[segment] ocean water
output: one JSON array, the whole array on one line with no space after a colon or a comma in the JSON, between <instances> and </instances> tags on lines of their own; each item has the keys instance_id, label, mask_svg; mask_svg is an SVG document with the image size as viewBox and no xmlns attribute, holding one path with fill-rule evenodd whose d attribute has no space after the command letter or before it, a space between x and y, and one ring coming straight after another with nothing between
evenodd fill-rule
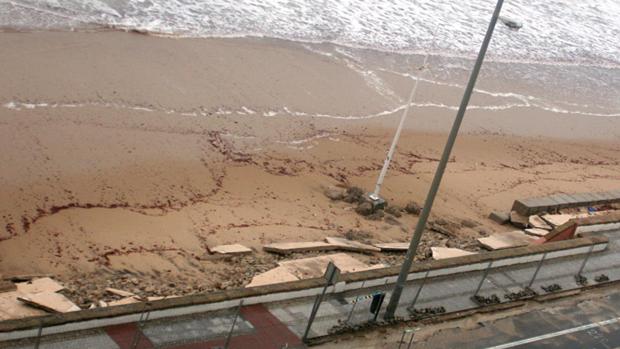
<instances>
[{"instance_id":1,"label":"ocean water","mask_svg":"<svg viewBox=\"0 0 620 349\"><path fill-rule=\"evenodd\" d=\"M261 36L313 42L330 42L348 46L409 53L431 52L447 56L472 57L477 51L495 3L493 0L372 0L151 0L0 0L0 26L16 29L72 29L99 27L113 27L142 30L161 34L200 37L223 36ZM488 56L488 60L517 62L538 62L550 64L588 65L612 67L620 67L620 0L506 0L501 15L523 23L522 29L515 31L499 23Z\"/></svg>"}]
</instances>

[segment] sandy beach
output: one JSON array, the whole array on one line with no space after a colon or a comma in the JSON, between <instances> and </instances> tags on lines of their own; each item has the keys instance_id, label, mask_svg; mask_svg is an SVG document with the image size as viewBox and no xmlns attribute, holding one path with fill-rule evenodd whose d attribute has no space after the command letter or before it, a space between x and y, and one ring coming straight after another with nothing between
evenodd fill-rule
<instances>
[{"instance_id":1,"label":"sandy beach","mask_svg":"<svg viewBox=\"0 0 620 349\"><path fill-rule=\"evenodd\" d=\"M325 187L354 185L371 191L413 82L409 74L420 74L421 57L364 51L352 54L332 44L306 44L270 39L177 39L113 31L0 33L0 148L0 275L49 274L66 284L80 306L100 298L108 285L151 295L181 294L244 286L257 273L274 267L279 257L261 251L262 244L281 241L313 241L361 230L373 242L405 242L410 236L418 217L406 214L391 220L368 220L355 213L351 204L332 201L324 195ZM422 259L431 245L455 245L476 249L475 239L503 229L486 218L492 210L508 211L514 199L549 194L619 189L620 174L620 122L618 101L608 98L609 90L595 97L581 93L578 84L546 89L533 79L516 80L520 73L515 65L489 62L489 70L482 75L456 145L431 218L453 221L458 242L428 233L419 251ZM445 58L431 58L431 71L422 83L382 192L391 205L405 206L410 200L422 204L462 93L470 61L463 60L456 69L445 68ZM209 257L209 247L238 242L255 250L251 255L226 261ZM371 264L399 262L400 255L354 256ZM569 95L576 105L548 102L560 95ZM543 66L539 69L550 74L560 68Z\"/></svg>"}]
</instances>

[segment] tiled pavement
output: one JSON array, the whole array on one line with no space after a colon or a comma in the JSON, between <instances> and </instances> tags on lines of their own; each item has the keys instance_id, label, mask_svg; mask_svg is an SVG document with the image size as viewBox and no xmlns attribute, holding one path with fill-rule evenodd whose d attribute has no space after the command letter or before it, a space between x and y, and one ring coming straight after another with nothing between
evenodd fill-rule
<instances>
[{"instance_id":1,"label":"tiled pavement","mask_svg":"<svg viewBox=\"0 0 620 349\"><path fill-rule=\"evenodd\" d=\"M112 326L101 329L43 337L40 349L80 348L129 349L137 342L136 348L161 348L190 349L223 348L237 308L222 312L202 313L148 321L139 330L136 324ZM234 349L257 348L302 348L301 338L315 297L308 297L285 302L245 306L241 309L229 347ZM449 312L468 309L477 307L471 298L482 277L481 271L426 280L415 305L417 309L442 306ZM327 295L320 308L309 337L325 335L335 325L348 319L350 324L366 323L371 317L369 310L371 299L365 297L354 305L353 300L360 296L367 296L373 292L388 289L383 309L388 302L392 285L385 287L366 288L334 295ZM492 269L482 284L480 295L497 294L501 299L507 293L519 290L528 284L534 274L537 263L519 265ZM583 255L544 261L532 288L542 294L541 286L557 283L565 290L577 287L574 278L584 259ZM594 277L604 273L612 280L620 280L620 230L605 233L610 240L608 249L604 252L592 254L583 273L592 284ZM420 281L408 283L404 291L396 316L408 317L407 307L411 305L420 287ZM0 343L0 348L22 349L34 347L34 342L30 339L12 343Z\"/></svg>"}]
</instances>

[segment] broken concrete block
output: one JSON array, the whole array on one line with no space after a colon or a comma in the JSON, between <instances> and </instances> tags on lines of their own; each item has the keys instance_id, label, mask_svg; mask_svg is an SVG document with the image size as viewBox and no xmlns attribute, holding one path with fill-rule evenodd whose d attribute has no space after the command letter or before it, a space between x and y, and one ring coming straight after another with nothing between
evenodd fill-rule
<instances>
[{"instance_id":1,"label":"broken concrete block","mask_svg":"<svg viewBox=\"0 0 620 349\"><path fill-rule=\"evenodd\" d=\"M281 254L287 254L295 252L317 251L334 250L340 247L324 242L283 242L281 243L274 243L262 246L264 251L271 252Z\"/></svg>"},{"instance_id":2,"label":"broken concrete block","mask_svg":"<svg viewBox=\"0 0 620 349\"><path fill-rule=\"evenodd\" d=\"M50 312L62 313L81 310L80 308L63 295L58 293L45 291L39 293L25 294L17 297L18 300L33 307Z\"/></svg>"},{"instance_id":3,"label":"broken concrete block","mask_svg":"<svg viewBox=\"0 0 620 349\"><path fill-rule=\"evenodd\" d=\"M529 226L533 227L534 228L550 230L553 228L548 223L539 216L537 215L531 215L533 216L529 216L528 220Z\"/></svg>"},{"instance_id":4,"label":"broken concrete block","mask_svg":"<svg viewBox=\"0 0 620 349\"><path fill-rule=\"evenodd\" d=\"M117 295L123 297L131 297L135 296L135 294L131 292L126 291L113 288L106 288L105 291L109 293Z\"/></svg>"},{"instance_id":5,"label":"broken concrete block","mask_svg":"<svg viewBox=\"0 0 620 349\"><path fill-rule=\"evenodd\" d=\"M506 248L526 246L532 243L537 240L537 238L526 234L526 233L520 230L494 234L488 237L478 239L479 243L486 248L492 250L502 249Z\"/></svg>"},{"instance_id":6,"label":"broken concrete block","mask_svg":"<svg viewBox=\"0 0 620 349\"><path fill-rule=\"evenodd\" d=\"M528 220L528 216L521 215L521 214L516 211L511 211L510 215L510 219L511 223L517 227L521 228L525 228L527 227L529 222Z\"/></svg>"},{"instance_id":7,"label":"broken concrete block","mask_svg":"<svg viewBox=\"0 0 620 349\"><path fill-rule=\"evenodd\" d=\"M574 218L572 215L568 214L546 214L542 216L543 221L544 220L550 224L554 227L559 226L567 222L572 218Z\"/></svg>"},{"instance_id":8,"label":"broken concrete block","mask_svg":"<svg viewBox=\"0 0 620 349\"><path fill-rule=\"evenodd\" d=\"M31 317L45 315L46 313L45 311L31 307L17 300L18 296L22 295L20 292L14 291L12 292L8 292L0 293L0 320L7 320L27 317Z\"/></svg>"},{"instance_id":9,"label":"broken concrete block","mask_svg":"<svg viewBox=\"0 0 620 349\"><path fill-rule=\"evenodd\" d=\"M280 266L275 268L254 276L249 284L244 287L253 287L286 282L295 281L300 279L283 267Z\"/></svg>"},{"instance_id":10,"label":"broken concrete block","mask_svg":"<svg viewBox=\"0 0 620 349\"><path fill-rule=\"evenodd\" d=\"M410 243L408 242L398 242L394 243L382 243L374 244L374 246L378 248L383 252L404 252L408 250Z\"/></svg>"},{"instance_id":11,"label":"broken concrete block","mask_svg":"<svg viewBox=\"0 0 620 349\"><path fill-rule=\"evenodd\" d=\"M65 288L59 283L48 277L33 279L31 281L25 282L16 283L17 291L24 293L29 293L52 292L57 292Z\"/></svg>"},{"instance_id":12,"label":"broken concrete block","mask_svg":"<svg viewBox=\"0 0 620 349\"><path fill-rule=\"evenodd\" d=\"M225 254L239 255L242 254L248 254L252 252L253 251L249 248L240 244L230 244L228 245L221 245L210 248L210 251L214 253Z\"/></svg>"},{"instance_id":13,"label":"broken concrete block","mask_svg":"<svg viewBox=\"0 0 620 349\"><path fill-rule=\"evenodd\" d=\"M325 241L330 244L339 247L339 249L344 250L358 252L381 252L381 249L376 247L356 241L350 240L344 238L332 237L326 237Z\"/></svg>"},{"instance_id":14,"label":"broken concrete block","mask_svg":"<svg viewBox=\"0 0 620 349\"><path fill-rule=\"evenodd\" d=\"M432 257L437 260L465 256L475 254L475 253L456 248L436 247L431 247Z\"/></svg>"},{"instance_id":15,"label":"broken concrete block","mask_svg":"<svg viewBox=\"0 0 620 349\"><path fill-rule=\"evenodd\" d=\"M537 237L541 237L546 235L549 234L550 231L548 230L536 228L530 228L523 230L529 235L535 236Z\"/></svg>"},{"instance_id":16,"label":"broken concrete block","mask_svg":"<svg viewBox=\"0 0 620 349\"><path fill-rule=\"evenodd\" d=\"M502 212L492 212L489 216L489 218L497 223L502 225L508 223L510 220L510 215L506 213Z\"/></svg>"}]
</instances>

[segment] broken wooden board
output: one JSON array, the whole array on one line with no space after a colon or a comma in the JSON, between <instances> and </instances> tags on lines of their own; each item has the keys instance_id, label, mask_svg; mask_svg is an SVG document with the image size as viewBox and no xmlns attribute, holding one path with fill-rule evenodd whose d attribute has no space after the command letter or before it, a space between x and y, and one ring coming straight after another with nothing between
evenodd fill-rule
<instances>
[{"instance_id":1,"label":"broken wooden board","mask_svg":"<svg viewBox=\"0 0 620 349\"><path fill-rule=\"evenodd\" d=\"M551 230L553 227L550 225L538 215L533 215L528 217L529 226L533 228Z\"/></svg>"},{"instance_id":2,"label":"broken wooden board","mask_svg":"<svg viewBox=\"0 0 620 349\"><path fill-rule=\"evenodd\" d=\"M380 248L370 245L366 244L356 241L343 238L335 237L326 237L325 240L329 244L337 246L342 250L357 252L380 252L381 250Z\"/></svg>"},{"instance_id":3,"label":"broken wooden board","mask_svg":"<svg viewBox=\"0 0 620 349\"><path fill-rule=\"evenodd\" d=\"M33 279L31 281L16 283L17 290L25 294L27 293L56 292L64 289L64 286L52 279L48 277Z\"/></svg>"},{"instance_id":4,"label":"broken wooden board","mask_svg":"<svg viewBox=\"0 0 620 349\"><path fill-rule=\"evenodd\" d=\"M518 231L513 231L494 234L488 237L478 239L479 243L486 248L492 250L503 249L507 248L516 247L526 246L537 240L537 238L526 234L526 233L520 230L516 230Z\"/></svg>"},{"instance_id":5,"label":"broken wooden board","mask_svg":"<svg viewBox=\"0 0 620 349\"><path fill-rule=\"evenodd\" d=\"M476 254L476 253L456 248L438 247L431 247L432 257L437 260L440 260L444 259L464 256Z\"/></svg>"},{"instance_id":6,"label":"broken wooden board","mask_svg":"<svg viewBox=\"0 0 620 349\"><path fill-rule=\"evenodd\" d=\"M105 291L109 293L123 297L132 297L136 295L134 293L118 289L112 288L106 288Z\"/></svg>"},{"instance_id":7,"label":"broken wooden board","mask_svg":"<svg viewBox=\"0 0 620 349\"><path fill-rule=\"evenodd\" d=\"M378 248L383 252L406 252L411 244L408 242L398 242L394 243L378 243L373 245Z\"/></svg>"},{"instance_id":8,"label":"broken wooden board","mask_svg":"<svg viewBox=\"0 0 620 349\"><path fill-rule=\"evenodd\" d=\"M210 248L210 251L214 253L235 255L248 254L252 252L253 251L249 248L240 244L230 244L228 245L221 245Z\"/></svg>"},{"instance_id":9,"label":"broken wooden board","mask_svg":"<svg viewBox=\"0 0 620 349\"><path fill-rule=\"evenodd\" d=\"M548 230L536 228L530 228L523 230L527 233L526 234L538 237L541 237L546 235L550 233L550 231Z\"/></svg>"},{"instance_id":10,"label":"broken wooden board","mask_svg":"<svg viewBox=\"0 0 620 349\"><path fill-rule=\"evenodd\" d=\"M58 293L45 291L45 292L24 294L17 297L18 300L33 307L50 312L62 313L81 310L80 308L63 295Z\"/></svg>"},{"instance_id":11,"label":"broken wooden board","mask_svg":"<svg viewBox=\"0 0 620 349\"><path fill-rule=\"evenodd\" d=\"M273 243L268 245L264 245L263 248L265 251L270 252L281 254L288 254L296 252L318 251L335 250L340 247L324 242L317 241L319 242L289 242Z\"/></svg>"}]
</instances>

